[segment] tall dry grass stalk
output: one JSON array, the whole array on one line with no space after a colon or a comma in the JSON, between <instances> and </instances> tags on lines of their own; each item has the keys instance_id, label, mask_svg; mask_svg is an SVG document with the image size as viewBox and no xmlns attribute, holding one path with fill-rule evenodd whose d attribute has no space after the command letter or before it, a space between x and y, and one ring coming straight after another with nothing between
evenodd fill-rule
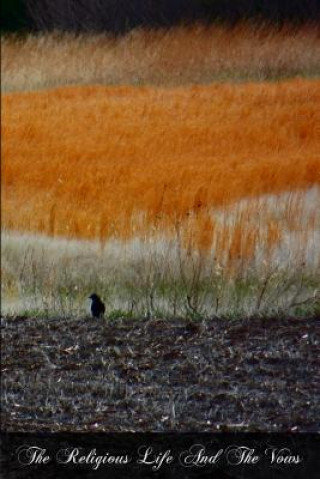
<instances>
[{"instance_id":1,"label":"tall dry grass stalk","mask_svg":"<svg viewBox=\"0 0 320 479\"><path fill-rule=\"evenodd\" d=\"M319 200L320 192L316 188L304 193L300 192L258 198L248 201L242 200L222 211L215 211L216 234L210 248L198 249L192 242L192 228L182 232L178 227L174 236L165 236L162 231L128 240L110 239L102 245L99 241L86 241L57 239L36 235L2 232L2 314L27 312L65 315L85 314L87 297L93 291L98 291L107 302L107 315L154 316L174 317L186 315L195 318L217 316L245 317L260 314L266 315L281 314L308 314L316 312L320 307L319 281L320 277L320 218L315 216L315 203ZM273 216L281 230L280 238L272 244L269 237L273 232L264 219ZM250 211L249 221L239 226L244 216L248 217ZM255 234L259 241L253 247L251 241ZM299 205L300 215L296 215L297 209L292 205ZM289 222L294 214L294 226ZM188 232L188 244L183 236Z\"/></svg>"},{"instance_id":2,"label":"tall dry grass stalk","mask_svg":"<svg viewBox=\"0 0 320 479\"><path fill-rule=\"evenodd\" d=\"M59 33L32 35L23 38L3 37L1 47L2 53L1 70L3 91L25 91L67 85L84 84L125 85L161 85L172 86L209 83L215 81L258 81L299 76L308 77L320 77L320 43L319 30L313 26L275 28L248 24L242 24L231 29L224 26L209 26L177 27L167 30L136 30L118 39L105 35L90 34L86 35L75 35Z\"/></svg>"}]
</instances>

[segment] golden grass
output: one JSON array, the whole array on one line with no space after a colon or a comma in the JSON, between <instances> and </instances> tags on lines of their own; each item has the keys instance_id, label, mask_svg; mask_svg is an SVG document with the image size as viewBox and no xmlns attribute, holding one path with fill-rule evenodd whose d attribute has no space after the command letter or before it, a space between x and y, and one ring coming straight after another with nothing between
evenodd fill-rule
<instances>
[{"instance_id":1,"label":"golden grass","mask_svg":"<svg viewBox=\"0 0 320 479\"><path fill-rule=\"evenodd\" d=\"M200 26L178 27L167 30L136 30L118 39L105 35L77 35L55 33L51 34L31 35L21 39L10 36L2 38L2 56L1 67L3 91L30 90L62 85L87 84L165 85L170 86L207 83L215 81L235 81L262 80L298 76L320 76L320 41L319 30L313 26L275 28L248 24L242 24L232 29L217 25L208 27Z\"/></svg>"},{"instance_id":2,"label":"golden grass","mask_svg":"<svg viewBox=\"0 0 320 479\"><path fill-rule=\"evenodd\" d=\"M178 230L175 238L158 232L158 236L147 235L126 241L111 238L102 245L99 241L89 241L54 238L38 234L18 233L3 231L1 238L1 314L15 314L33 311L38 314L71 315L85 314L85 304L90 293L97 291L106 299L108 314L116 311L135 316L148 314L172 317L199 314L204 317L215 315L245 317L260 314L273 316L277 313L296 314L310 314L319 309L320 233L320 215L315 216L315 205L320 202L320 188L314 187L304 192L286 193L239 201L215 213L216 233L211 251L183 248ZM275 224L277 243L270 248L268 235L275 233L266 220L272 217ZM293 214L295 219L295 225L289 223ZM259 240L252 250L253 239ZM192 227L187 233L192 239Z\"/></svg>"},{"instance_id":3,"label":"golden grass","mask_svg":"<svg viewBox=\"0 0 320 479\"><path fill-rule=\"evenodd\" d=\"M215 85L166 89L123 87L73 87L41 92L3 95L2 149L3 157L3 226L10 230L29 231L72 238L99 239L103 242L110 237L127 238L146 235L175 234L184 247L208 250L214 245L219 258L228 253L232 266L238 258L252 256L258 244L276 245L283 235L284 227L275 208L262 212L260 203L249 203L229 225L225 219L222 226L214 211L221 210L244 197L250 198L307 188L320 182L319 130L320 120L320 81L293 80L277 84ZM287 231L300 229L305 213L299 201L291 201L289 196L282 213ZM303 226L306 231L314 229L316 208Z\"/></svg>"}]
</instances>

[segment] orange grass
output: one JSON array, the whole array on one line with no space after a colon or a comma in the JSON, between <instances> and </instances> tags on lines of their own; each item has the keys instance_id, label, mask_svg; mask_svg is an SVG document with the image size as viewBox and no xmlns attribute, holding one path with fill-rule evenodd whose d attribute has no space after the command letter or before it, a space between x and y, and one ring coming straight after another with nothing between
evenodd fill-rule
<instances>
[{"instance_id":1,"label":"orange grass","mask_svg":"<svg viewBox=\"0 0 320 479\"><path fill-rule=\"evenodd\" d=\"M123 87L73 87L40 92L3 95L2 150L4 160L2 173L3 189L3 225L6 229L39 232L51 235L104 240L111 236L129 237L163 231L170 232L184 226L182 241L187 246L197 245L204 249L209 249L216 234L216 252L228 250L231 259L252 254L256 244L262 240L258 225L249 225L248 218L260 212L248 210L240 214L234 225L225 225L219 232L211 211L216 208L222 209L242 198L307 188L320 182L320 80L293 80L277 84L215 85L166 89ZM276 217L264 218L267 230L265 241L272 246L282 236ZM300 205L288 205L287 218L289 226L296 227L294 220Z\"/></svg>"},{"instance_id":2,"label":"orange grass","mask_svg":"<svg viewBox=\"0 0 320 479\"><path fill-rule=\"evenodd\" d=\"M247 23L238 25L232 29L222 25L177 27L169 29L150 30L144 29L133 31L118 39L102 34L77 35L56 33L36 35L30 35L22 39L9 36L2 38L1 84L4 91L27 90L74 84L179 85L207 83L214 81L262 80L298 76L320 76L320 42L319 29L311 25L299 27L285 26L280 29Z\"/></svg>"}]
</instances>

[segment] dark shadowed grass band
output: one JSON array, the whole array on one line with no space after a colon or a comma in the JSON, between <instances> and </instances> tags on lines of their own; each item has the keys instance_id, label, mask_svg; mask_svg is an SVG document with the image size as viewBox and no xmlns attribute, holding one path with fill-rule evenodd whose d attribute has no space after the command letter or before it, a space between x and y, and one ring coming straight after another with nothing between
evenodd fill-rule
<instances>
[{"instance_id":1,"label":"dark shadowed grass band","mask_svg":"<svg viewBox=\"0 0 320 479\"><path fill-rule=\"evenodd\" d=\"M138 27L168 27L179 24L186 23L202 22L206 23L221 22L233 25L240 21L252 20L265 22L280 26L285 23L301 24L307 22L317 23L320 17L320 4L315 0L309 0L289 2L274 0L169 0L126 0L122 1L106 0L93 0L89 2L76 0L18 0L1 0L1 31L36 30L41 31L56 30L84 32L109 31L117 35Z\"/></svg>"}]
</instances>

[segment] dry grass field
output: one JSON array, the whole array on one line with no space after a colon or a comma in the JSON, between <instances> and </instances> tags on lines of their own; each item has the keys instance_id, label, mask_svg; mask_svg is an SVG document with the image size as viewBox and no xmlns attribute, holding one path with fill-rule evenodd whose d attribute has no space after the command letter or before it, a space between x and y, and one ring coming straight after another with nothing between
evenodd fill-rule
<instances>
[{"instance_id":1,"label":"dry grass field","mask_svg":"<svg viewBox=\"0 0 320 479\"><path fill-rule=\"evenodd\" d=\"M2 224L6 231L46 235L59 241L51 247L58 252L60 238L97 241L100 250L89 263L86 242L61 260L61 254L53 255L32 236L20 241L9 235L3 243L3 272L6 297L21 295L30 310L29 297L33 298L34 309L65 311L71 313L82 308L78 291L87 291L98 286L110 300L109 309L141 312L161 311L168 316L189 311L208 315L238 311L242 316L264 311L281 311L317 299L316 277L319 271L319 216L318 212L320 171L319 146L319 80L299 80L269 84L216 85L173 88L97 87L70 87L38 92L11 93L3 96L2 152L5 159L2 170L3 200ZM91 265L86 282L81 279L85 262ZM110 260L113 242L117 242L117 262ZM141 286L140 293L132 293L135 283ZM229 290L228 295L216 292Z\"/></svg>"},{"instance_id":2,"label":"dry grass field","mask_svg":"<svg viewBox=\"0 0 320 479\"><path fill-rule=\"evenodd\" d=\"M311 25L297 27L285 26L279 29L261 25L247 24L240 24L231 29L221 25L178 27L170 29L148 30L141 29L133 31L122 37L116 39L106 35L76 35L61 33L30 35L23 39L12 36L3 37L1 45L2 59L1 63L2 91L37 90L56 86L85 84L174 86L190 84L205 84L216 81L221 82L257 81L272 80L301 76L306 77L320 77L320 42L319 29Z\"/></svg>"},{"instance_id":3,"label":"dry grass field","mask_svg":"<svg viewBox=\"0 0 320 479\"><path fill-rule=\"evenodd\" d=\"M319 268L319 170L319 63L319 31L311 26L273 28L243 24L231 29L220 26L194 26L152 31L138 30L116 39L105 35L73 35L57 33L2 38L2 189L3 263L2 270L5 311L38 310L72 314L83 311L81 292L98 289L109 299L109 310L145 314L157 311L168 316L178 314L231 314L250 315L256 312L292 310L309 299L314 306L318 293L316 285ZM261 81L296 76L301 78L266 83Z\"/></svg>"},{"instance_id":4,"label":"dry grass field","mask_svg":"<svg viewBox=\"0 0 320 479\"><path fill-rule=\"evenodd\" d=\"M188 232L194 219L200 226L198 244L209 247L216 227L211 208L223 207L242 198L308 188L320 182L319 162L320 84L317 80L294 80L275 84L218 85L165 89L122 87L85 87L63 88L42 92L6 94L3 99L2 150L4 159L3 172L4 227L11 230L32 231L51 235L104 240L113 235L130 238L144 229L145 223L166 232L180 224L188 224ZM269 227L270 242L279 235L276 218L264 218ZM296 212L287 211L289 227L295 228ZM249 205L247 215L252 215Z\"/></svg>"},{"instance_id":5,"label":"dry grass field","mask_svg":"<svg viewBox=\"0 0 320 479\"><path fill-rule=\"evenodd\" d=\"M222 26L177 28L171 30L135 31L117 39L101 35L52 34L2 38L2 143L1 334L3 346L2 422L6 431L223 431L318 432L319 405L316 380L319 351L320 277L320 41L318 29L311 27L273 29L242 24L230 30ZM97 320L88 315L88 295L96 291L106 304L106 316Z\"/></svg>"},{"instance_id":6,"label":"dry grass field","mask_svg":"<svg viewBox=\"0 0 320 479\"><path fill-rule=\"evenodd\" d=\"M319 328L316 319L273 318L230 321L216 318L208 321L121 319L114 321L98 321L83 317L62 319L57 317L51 318L21 317L8 318L6 328L2 330L2 425L8 431L41 431L124 432L153 431L262 432L319 432L318 370L319 362Z\"/></svg>"}]
</instances>

